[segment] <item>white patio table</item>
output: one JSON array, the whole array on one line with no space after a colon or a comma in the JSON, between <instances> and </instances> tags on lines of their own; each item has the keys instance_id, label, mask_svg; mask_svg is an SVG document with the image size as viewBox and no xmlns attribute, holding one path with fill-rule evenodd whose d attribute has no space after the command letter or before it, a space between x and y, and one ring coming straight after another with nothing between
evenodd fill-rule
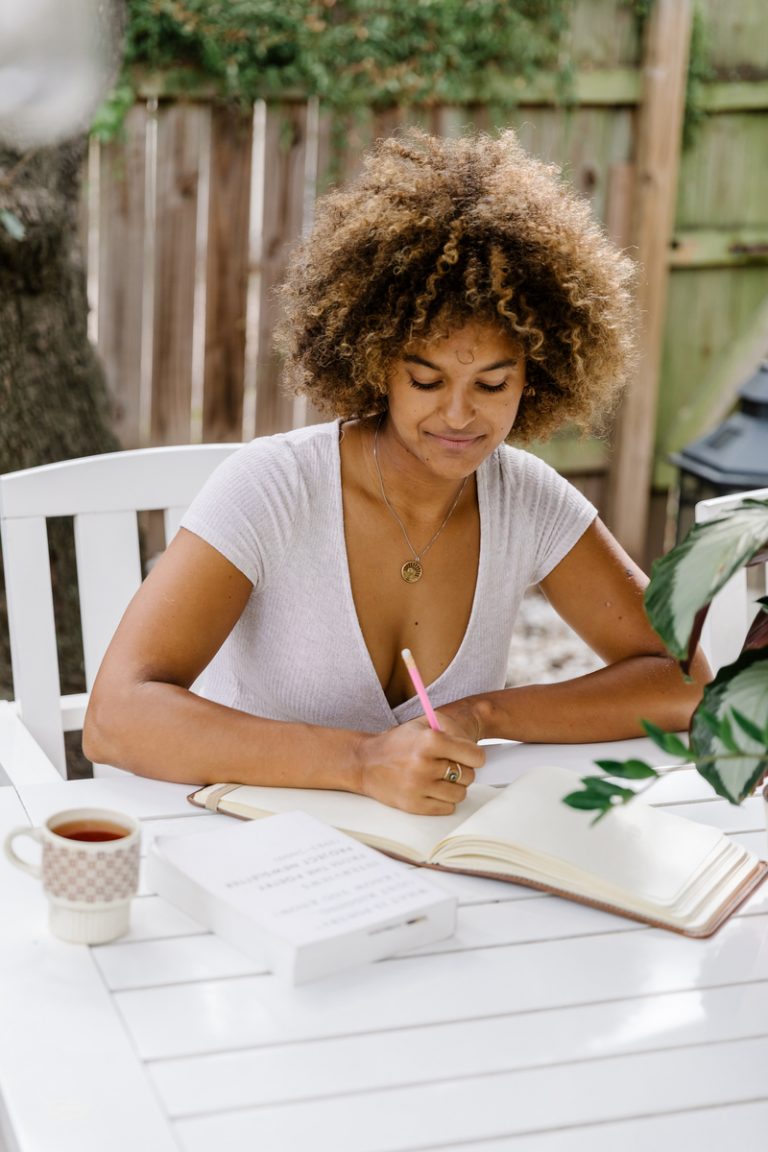
<instances>
[{"instance_id":1,"label":"white patio table","mask_svg":"<svg viewBox=\"0 0 768 1152\"><path fill-rule=\"evenodd\" d=\"M298 988L291 988L143 888L134 904L130 936L101 948L66 945L47 934L45 900L34 882L3 859L0 863L0 1146L9 1152L222 1152L251 1149L267 1152L499 1152L504 1149L550 1152L677 1150L763 1152L768 1145L768 884L709 941L693 941L510 884L467 877L432 876L460 897L458 932L448 941ZM121 808L141 818L145 846L156 833L229 818L193 810L185 800L190 788L126 777L64 783L35 762L25 784L18 778L22 744L8 737L15 721L0 704L0 757L14 757L15 787L0 776L0 831L43 820L50 811L85 803ZM717 800L691 768L668 773L648 798L704 823L714 823L764 856L765 821L757 798L737 809ZM618 746L518 746L513 752L527 763L560 762L581 770ZM490 766L485 779L502 784L503 770ZM645 741L631 741L625 754L646 750Z\"/></svg>"}]
</instances>

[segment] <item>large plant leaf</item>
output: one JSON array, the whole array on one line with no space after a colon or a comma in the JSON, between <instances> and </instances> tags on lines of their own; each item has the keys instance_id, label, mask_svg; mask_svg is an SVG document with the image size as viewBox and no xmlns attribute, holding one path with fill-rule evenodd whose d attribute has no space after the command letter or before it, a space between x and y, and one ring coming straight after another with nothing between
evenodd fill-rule
<instances>
[{"instance_id":1,"label":"large plant leaf","mask_svg":"<svg viewBox=\"0 0 768 1152\"><path fill-rule=\"evenodd\" d=\"M703 699L693 716L690 735L691 753L698 770L718 794L735 804L747 797L768 770L768 649L763 648L744 653L736 662L721 669L714 681L705 688ZM761 739L756 739L754 730L740 722L739 717L758 718L757 728L763 725Z\"/></svg>"},{"instance_id":2,"label":"large plant leaf","mask_svg":"<svg viewBox=\"0 0 768 1152\"><path fill-rule=\"evenodd\" d=\"M760 608L749 629L744 645L744 651L761 648L768 648L768 596L759 598L756 602Z\"/></svg>"},{"instance_id":3,"label":"large plant leaf","mask_svg":"<svg viewBox=\"0 0 768 1152\"><path fill-rule=\"evenodd\" d=\"M718 520L694 526L683 541L653 565L651 580L645 595L645 605L650 621L672 655L681 662L686 662L697 613L707 605L733 574L761 551L768 541L768 501L752 501ZM699 629L704 615L698 621Z\"/></svg>"}]
</instances>

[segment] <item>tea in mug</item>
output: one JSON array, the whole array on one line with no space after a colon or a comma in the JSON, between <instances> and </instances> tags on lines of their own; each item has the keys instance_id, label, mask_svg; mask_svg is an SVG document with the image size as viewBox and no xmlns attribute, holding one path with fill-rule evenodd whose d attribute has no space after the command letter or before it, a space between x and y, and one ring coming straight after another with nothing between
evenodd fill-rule
<instances>
[{"instance_id":1,"label":"tea in mug","mask_svg":"<svg viewBox=\"0 0 768 1152\"><path fill-rule=\"evenodd\" d=\"M82 819L63 823L51 829L56 835L71 840L87 842L101 842L112 841L126 837L130 833L130 829L106 821Z\"/></svg>"}]
</instances>

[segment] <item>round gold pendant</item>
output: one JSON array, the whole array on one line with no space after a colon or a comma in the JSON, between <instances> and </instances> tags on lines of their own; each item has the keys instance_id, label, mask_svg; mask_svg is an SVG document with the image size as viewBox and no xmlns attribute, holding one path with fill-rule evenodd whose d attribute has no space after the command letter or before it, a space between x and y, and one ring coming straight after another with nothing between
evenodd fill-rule
<instances>
[{"instance_id":1,"label":"round gold pendant","mask_svg":"<svg viewBox=\"0 0 768 1152\"><path fill-rule=\"evenodd\" d=\"M418 560L414 559L404 563L401 568L401 576L404 581L408 583L414 583L421 579L423 572L423 568L421 564Z\"/></svg>"}]
</instances>

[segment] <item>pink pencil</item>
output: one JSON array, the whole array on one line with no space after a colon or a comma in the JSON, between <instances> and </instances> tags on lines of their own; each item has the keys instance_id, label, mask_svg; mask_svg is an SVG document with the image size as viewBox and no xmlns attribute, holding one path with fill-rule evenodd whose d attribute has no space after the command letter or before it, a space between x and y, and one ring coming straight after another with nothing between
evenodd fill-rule
<instances>
[{"instance_id":1,"label":"pink pencil","mask_svg":"<svg viewBox=\"0 0 768 1152\"><path fill-rule=\"evenodd\" d=\"M429 699L421 676L410 649L402 649L401 654L408 670L409 674L430 726L434 730L441 731L440 726Z\"/></svg>"}]
</instances>

